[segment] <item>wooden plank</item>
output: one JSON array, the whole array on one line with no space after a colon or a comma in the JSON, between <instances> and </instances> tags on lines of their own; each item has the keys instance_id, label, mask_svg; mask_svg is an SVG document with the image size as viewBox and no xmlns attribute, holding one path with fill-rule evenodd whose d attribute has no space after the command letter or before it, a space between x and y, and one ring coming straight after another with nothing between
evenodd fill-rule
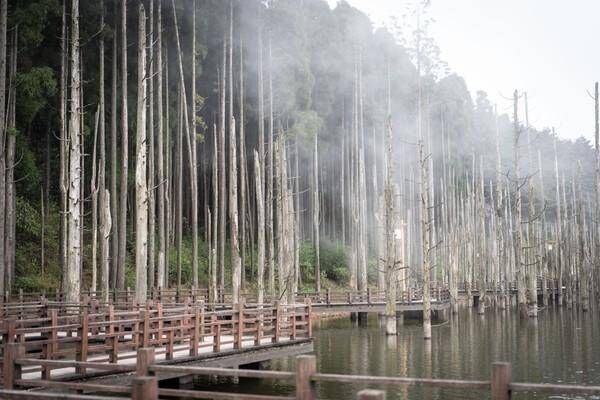
<instances>
[{"instance_id":1,"label":"wooden plank","mask_svg":"<svg viewBox=\"0 0 600 400\"><path fill-rule=\"evenodd\" d=\"M0 389L0 398L7 400L122 400L124 399L121 397L88 396L79 394L51 393L45 392L28 392L13 390Z\"/></svg>"},{"instance_id":2,"label":"wooden plank","mask_svg":"<svg viewBox=\"0 0 600 400\"><path fill-rule=\"evenodd\" d=\"M152 365L148 368L150 372L159 373L173 373L191 375L209 375L228 376L246 378L271 379L292 379L297 375L293 372L281 371L252 370L211 367L182 366L162 365Z\"/></svg>"},{"instance_id":3,"label":"wooden plank","mask_svg":"<svg viewBox=\"0 0 600 400\"><path fill-rule=\"evenodd\" d=\"M436 387L475 389L490 390L490 381L460 380L437 379L398 377L366 376L357 375L327 374L317 373L312 376L311 380L316 381L324 381L342 383L357 383L372 384L395 385L407 386L412 385L416 385Z\"/></svg>"},{"instance_id":4,"label":"wooden plank","mask_svg":"<svg viewBox=\"0 0 600 400\"><path fill-rule=\"evenodd\" d=\"M191 390L169 389L159 389L159 396L192 399L202 399L225 400L241 400L239 399L248 400L289 400L294 399L293 397L283 396L261 395L238 393L212 392Z\"/></svg>"}]
</instances>

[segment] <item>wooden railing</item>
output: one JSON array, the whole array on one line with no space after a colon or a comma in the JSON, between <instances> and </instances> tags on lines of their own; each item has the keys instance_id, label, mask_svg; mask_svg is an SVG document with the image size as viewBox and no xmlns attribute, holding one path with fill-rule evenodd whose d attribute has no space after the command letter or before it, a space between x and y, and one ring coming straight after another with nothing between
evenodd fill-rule
<instances>
[{"instance_id":1,"label":"wooden railing","mask_svg":"<svg viewBox=\"0 0 600 400\"><path fill-rule=\"evenodd\" d=\"M224 347L236 349L268 343L274 343L312 336L310 303L285 305L279 304L246 306L241 304L227 310L213 311L206 310L203 306L193 305L182 307L165 307L159 302L149 302L144 309L132 311L115 311L111 305L106 312L89 312L86 307L77 313L60 313L55 309L49 310L49 315L37 318L4 320L0 332L2 339L2 352L5 359L11 344L19 344L22 354L28 359L29 367L36 364L38 368L29 368L26 372L41 372L42 379L50 379L52 369L68 368L76 365L75 373L84 374L88 368L120 372L131 370L136 366L117 363L130 359L136 359L136 349L152 346L169 361L180 357L196 356L203 352L211 351L218 354Z\"/></svg>"},{"instance_id":2,"label":"wooden railing","mask_svg":"<svg viewBox=\"0 0 600 400\"><path fill-rule=\"evenodd\" d=\"M513 393L520 392L579 395L600 395L600 386L566 385L561 384L513 382L511 378L511 364L503 362L492 363L490 380L464 380L356 375L321 373L317 372L315 356L306 355L296 357L296 372L235 369L189 366L166 365L156 362L155 348L139 348L137 354L137 366L131 386L125 385L104 385L92 383L55 381L44 379L22 379L23 367L33 365L48 366L49 361L23 358L24 349L23 344L9 344L9 350L4 360L5 376L5 390L0 390L0 398L8 394L14 399L51 398L52 393L45 393L40 397L28 397L29 393L13 390L31 388L46 388L45 392L50 391L60 392L62 397L64 392L70 390L122 394L130 395L133 400L153 400L163 396L189 398L265 399L284 399L313 400L317 398L316 386L319 382L344 383L359 386L374 386L399 387L414 386L455 389L491 393L491 400L510 400ZM157 377L162 374L173 376L226 376L291 381L295 383L295 393L293 397L244 394L240 393L224 393L158 388ZM357 398L362 400L373 399L385 399L384 391L370 389L358 391ZM72 361L68 365L75 368L100 368L98 364Z\"/></svg>"},{"instance_id":3,"label":"wooden railing","mask_svg":"<svg viewBox=\"0 0 600 400\"><path fill-rule=\"evenodd\" d=\"M362 291L354 290L330 290L316 292L304 291L295 293L296 302L308 297L315 301L325 301L329 298L331 302L385 302L385 291L368 288ZM164 304L171 303L177 304L202 302L209 304L208 290L204 288L195 289L189 288L153 288L148 295L148 300L158 301ZM66 305L65 296L62 292L25 292L20 290L12 295L5 294L0 304L4 309L8 305L14 308L22 306L26 307L38 305L42 302L52 305ZM91 291L82 291L80 303L87 303L94 301L101 305L111 304L118 308L125 309L136 305L135 292L129 288L125 290L111 290L108 297L108 303L103 303L103 293ZM407 303L422 301L422 287L415 287L403 291L397 290L397 298L399 303ZM449 295L447 286L443 285L431 286L430 293L434 300L446 300ZM228 305L232 303L232 293L219 290L216 299L210 299L210 304L217 305ZM247 303L257 302L257 295L253 290L240 293ZM265 302L272 302L279 298L266 295Z\"/></svg>"},{"instance_id":4,"label":"wooden railing","mask_svg":"<svg viewBox=\"0 0 600 400\"><path fill-rule=\"evenodd\" d=\"M311 303L316 306L320 304L363 304L386 303L386 298L385 291L370 289L362 291L332 291L330 288L323 292L301 292L296 294L296 301L301 301L304 299L310 299ZM409 305L423 302L423 292L422 288L415 288L397 292L397 304L405 305ZM435 303L446 303L450 301L450 293L446 286L437 286L430 289L431 301Z\"/></svg>"}]
</instances>

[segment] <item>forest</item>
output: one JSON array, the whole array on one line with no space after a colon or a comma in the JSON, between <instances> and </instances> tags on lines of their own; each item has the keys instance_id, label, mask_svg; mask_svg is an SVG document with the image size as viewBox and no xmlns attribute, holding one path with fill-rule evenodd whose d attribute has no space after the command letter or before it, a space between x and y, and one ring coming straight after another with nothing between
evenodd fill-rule
<instances>
[{"instance_id":1,"label":"forest","mask_svg":"<svg viewBox=\"0 0 600 400\"><path fill-rule=\"evenodd\" d=\"M585 308L600 289L597 201L600 191L598 144L598 84L596 88L596 144L583 138L565 141L553 127L533 127L529 122L526 88L515 90L508 109L497 108L481 90L473 97L467 81L447 68L429 31L428 2L416 2L404 18L379 28L363 13L342 0L332 9L325 0L1 0L0 17L0 272L0 292L33 291L64 291L67 300L77 301L84 292L108 299L109 290L131 288L141 303L159 288L207 288L211 300L221 291L231 291L234 304L246 295L275 296L284 301L297 292L337 288L395 290L415 286L427 293L432 282L447 285L454 303L460 290L496 288L503 294L516 284L519 308L524 315L537 316L537 281L566 287L564 303Z\"/></svg>"}]
</instances>

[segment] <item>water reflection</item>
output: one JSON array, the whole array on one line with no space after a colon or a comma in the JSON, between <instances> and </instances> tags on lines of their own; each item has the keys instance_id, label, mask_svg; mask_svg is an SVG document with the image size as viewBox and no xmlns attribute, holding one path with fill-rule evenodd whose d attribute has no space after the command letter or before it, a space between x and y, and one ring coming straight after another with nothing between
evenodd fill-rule
<instances>
[{"instance_id":1,"label":"water reflection","mask_svg":"<svg viewBox=\"0 0 600 400\"><path fill-rule=\"evenodd\" d=\"M576 310L556 309L549 307L539 313L538 320L520 320L517 312L487 309L483 318L470 309L461 309L459 315L453 315L448 323L433 328L431 341L423 341L421 326L409 320L400 327L398 337L387 337L376 315L370 315L368 327L360 327L350 322L349 318L315 322L315 341L314 346L318 361L318 370L322 372L459 379L489 379L491 363L495 361L511 361L514 381L600 384L600 320L595 309L585 314ZM415 387L387 387L387 399L489 399L488 393ZM363 385L332 384L324 383L318 386L319 399L351 399ZM294 370L293 359L273 360L270 368L282 370ZM260 393L267 393L265 386L271 385L272 393L294 393L288 385L276 386L271 382L260 386ZM575 397L536 395L532 393L520 393L512 397L516 399L569 398ZM236 386L235 391L252 392L258 383L241 380L244 391Z\"/></svg>"}]
</instances>

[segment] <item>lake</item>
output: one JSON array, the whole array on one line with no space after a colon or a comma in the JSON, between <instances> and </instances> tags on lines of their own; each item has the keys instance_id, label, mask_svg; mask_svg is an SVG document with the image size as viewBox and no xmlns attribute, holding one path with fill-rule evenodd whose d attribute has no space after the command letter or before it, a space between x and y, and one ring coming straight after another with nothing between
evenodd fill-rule
<instances>
[{"instance_id":1,"label":"lake","mask_svg":"<svg viewBox=\"0 0 600 400\"><path fill-rule=\"evenodd\" d=\"M373 375L485 380L489 379L491 363L495 361L508 361L512 363L513 381L592 384L600 385L600 320L595 309L587 313L550 307L540 312L538 320L520 320L514 309L509 311L488 310L484 316L477 315L475 309L463 308L447 322L432 328L432 340L428 342L422 339L422 328L417 321L406 320L397 337L386 337L382 321L375 315L369 315L368 325L360 327L348 318L314 321L314 344L318 372ZM387 387L387 399L475 399L490 398L486 392L467 392L463 389L448 389ZM213 390L263 394L292 394L294 390L293 382L289 383L246 379L234 380L224 378L209 385ZM321 383L317 386L319 399L352 399L364 385ZM272 360L271 369L294 371L294 358ZM516 399L538 399L542 398L565 399L574 397L528 393L519 393L512 397ZM207 381L198 381L196 387L205 388Z\"/></svg>"}]
</instances>

